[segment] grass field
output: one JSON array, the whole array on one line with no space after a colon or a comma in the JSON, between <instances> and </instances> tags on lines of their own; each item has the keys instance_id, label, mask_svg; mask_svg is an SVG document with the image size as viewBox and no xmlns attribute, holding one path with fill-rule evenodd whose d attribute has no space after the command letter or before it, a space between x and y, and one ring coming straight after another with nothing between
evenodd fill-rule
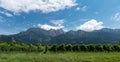
<instances>
[{"instance_id":1,"label":"grass field","mask_svg":"<svg viewBox=\"0 0 120 62\"><path fill-rule=\"evenodd\" d=\"M66 53L49 53L45 54L39 53L0 53L0 62L120 62L120 53L115 52L113 53L114 52L110 53L89 53L91 52L87 53L82 53L78 52L80 53L75 52L77 53L73 52L73 53L68 52Z\"/></svg>"}]
</instances>

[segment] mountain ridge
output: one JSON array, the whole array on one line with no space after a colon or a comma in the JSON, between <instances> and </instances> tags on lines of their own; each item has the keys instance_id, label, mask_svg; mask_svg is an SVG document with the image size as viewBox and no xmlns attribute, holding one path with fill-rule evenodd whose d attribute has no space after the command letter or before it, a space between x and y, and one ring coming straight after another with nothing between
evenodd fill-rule
<instances>
[{"instance_id":1,"label":"mountain ridge","mask_svg":"<svg viewBox=\"0 0 120 62\"><path fill-rule=\"evenodd\" d=\"M104 28L100 30L96 30L91 32L88 32L80 30L75 31L71 30L72 31L65 32L61 29L56 30L50 29L52 30L46 30L39 28L31 28L27 30L19 33L18 34L10 35L0 35L0 41L7 42L13 42L13 40L16 40L18 42L28 43L32 43L37 44L37 43L50 44L59 44L63 43L68 44L114 44L119 42L120 38L120 29L116 29Z\"/></svg>"}]
</instances>

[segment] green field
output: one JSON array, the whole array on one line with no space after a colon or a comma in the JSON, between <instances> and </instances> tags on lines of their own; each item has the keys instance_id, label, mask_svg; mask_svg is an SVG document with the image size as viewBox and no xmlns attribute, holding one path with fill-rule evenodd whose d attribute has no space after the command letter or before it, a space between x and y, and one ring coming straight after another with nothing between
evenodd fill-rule
<instances>
[{"instance_id":1,"label":"green field","mask_svg":"<svg viewBox=\"0 0 120 62\"><path fill-rule=\"evenodd\" d=\"M100 53L89 53L91 52L87 53L84 53L80 52L82 53L78 52L80 53L74 52L70 52L72 53L68 52L66 53L49 53L45 54L41 53L0 53L0 62L120 62L120 53L116 52L112 53L114 52L108 53L102 53L104 52Z\"/></svg>"}]
</instances>

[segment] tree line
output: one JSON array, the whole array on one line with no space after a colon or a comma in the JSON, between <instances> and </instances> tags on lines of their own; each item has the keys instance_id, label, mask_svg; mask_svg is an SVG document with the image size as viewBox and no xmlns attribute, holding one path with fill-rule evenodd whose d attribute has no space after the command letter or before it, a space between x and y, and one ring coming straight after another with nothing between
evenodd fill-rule
<instances>
[{"instance_id":1,"label":"tree line","mask_svg":"<svg viewBox=\"0 0 120 62\"><path fill-rule=\"evenodd\" d=\"M74 45L70 44L56 44L52 45L54 44L50 45L46 45L38 44L33 44L19 43L7 43L1 42L0 45L0 52L12 52L16 51L21 52L44 52L45 53L49 51L52 52L120 52L120 45L118 44L115 45L114 43L114 45L110 44L106 44L104 45L100 44L98 45L99 44L94 45L96 44L92 45L91 43L91 45L77 44L72 44Z\"/></svg>"}]
</instances>

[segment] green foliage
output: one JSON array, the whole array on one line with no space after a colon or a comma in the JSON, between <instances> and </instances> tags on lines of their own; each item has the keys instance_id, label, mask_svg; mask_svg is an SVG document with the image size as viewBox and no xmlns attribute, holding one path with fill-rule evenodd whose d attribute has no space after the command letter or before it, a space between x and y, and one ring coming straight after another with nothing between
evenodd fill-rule
<instances>
[{"instance_id":1,"label":"green foliage","mask_svg":"<svg viewBox=\"0 0 120 62\"><path fill-rule=\"evenodd\" d=\"M87 45L88 51L92 52L93 50L93 52L96 51L95 45L89 45L88 47Z\"/></svg>"},{"instance_id":2,"label":"green foliage","mask_svg":"<svg viewBox=\"0 0 120 62\"><path fill-rule=\"evenodd\" d=\"M75 51L80 51L79 45L73 45L72 50Z\"/></svg>"},{"instance_id":3,"label":"green foliage","mask_svg":"<svg viewBox=\"0 0 120 62\"><path fill-rule=\"evenodd\" d=\"M13 51L22 52L42 52L46 53L47 51L58 52L69 52L73 51L74 52L120 52L120 45L119 44L117 45L113 45L115 44L111 45L93 45L95 44L91 45L83 45L79 44L75 45L67 44L61 44L47 45L36 44L38 45L31 44L19 43L0 43L0 52L15 52Z\"/></svg>"},{"instance_id":4,"label":"green foliage","mask_svg":"<svg viewBox=\"0 0 120 62\"><path fill-rule=\"evenodd\" d=\"M30 44L29 47L29 51L32 52L37 51L37 46Z\"/></svg>"},{"instance_id":5,"label":"green foliage","mask_svg":"<svg viewBox=\"0 0 120 62\"><path fill-rule=\"evenodd\" d=\"M52 45L49 50L55 52L57 52L57 45Z\"/></svg>"},{"instance_id":6,"label":"green foliage","mask_svg":"<svg viewBox=\"0 0 120 62\"><path fill-rule=\"evenodd\" d=\"M110 52L114 50L112 46L110 45L103 45L103 49L108 52Z\"/></svg>"},{"instance_id":7,"label":"green foliage","mask_svg":"<svg viewBox=\"0 0 120 62\"><path fill-rule=\"evenodd\" d=\"M36 46L38 47L37 48L38 52L40 52L44 51L45 48L40 44Z\"/></svg>"},{"instance_id":8,"label":"green foliage","mask_svg":"<svg viewBox=\"0 0 120 62\"><path fill-rule=\"evenodd\" d=\"M57 50L58 51L66 51L65 46L67 45L64 44L60 44L62 45L58 45Z\"/></svg>"},{"instance_id":9,"label":"green foliage","mask_svg":"<svg viewBox=\"0 0 120 62\"><path fill-rule=\"evenodd\" d=\"M65 46L65 50L68 51L73 51L72 47L73 48L74 47L70 44L69 44Z\"/></svg>"},{"instance_id":10,"label":"green foliage","mask_svg":"<svg viewBox=\"0 0 120 62\"><path fill-rule=\"evenodd\" d=\"M114 50L115 51L120 52L120 45L115 45L113 46Z\"/></svg>"},{"instance_id":11,"label":"green foliage","mask_svg":"<svg viewBox=\"0 0 120 62\"><path fill-rule=\"evenodd\" d=\"M44 53L45 55L48 51L48 46L46 44Z\"/></svg>"},{"instance_id":12,"label":"green foliage","mask_svg":"<svg viewBox=\"0 0 120 62\"><path fill-rule=\"evenodd\" d=\"M79 46L81 51L88 51L88 47L85 45L81 45Z\"/></svg>"},{"instance_id":13,"label":"green foliage","mask_svg":"<svg viewBox=\"0 0 120 62\"><path fill-rule=\"evenodd\" d=\"M45 46L38 45L28 44L20 43L22 44L16 43L0 43L0 52L11 52L15 51L22 52L41 52L45 49L42 48Z\"/></svg>"},{"instance_id":14,"label":"green foliage","mask_svg":"<svg viewBox=\"0 0 120 62\"><path fill-rule=\"evenodd\" d=\"M96 51L100 52L104 51L103 46L104 45L96 45L95 47Z\"/></svg>"}]
</instances>

